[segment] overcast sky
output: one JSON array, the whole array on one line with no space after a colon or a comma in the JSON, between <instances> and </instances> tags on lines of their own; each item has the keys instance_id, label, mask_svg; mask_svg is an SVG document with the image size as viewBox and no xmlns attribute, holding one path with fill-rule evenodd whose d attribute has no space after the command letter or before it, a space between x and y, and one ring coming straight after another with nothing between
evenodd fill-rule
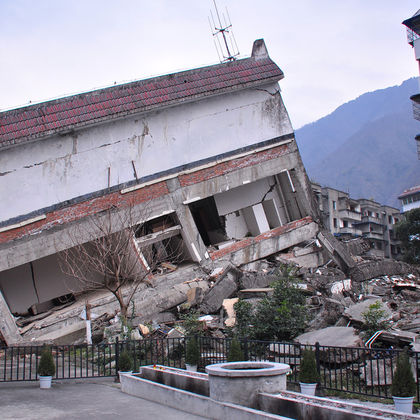
<instances>
[{"instance_id":1,"label":"overcast sky","mask_svg":"<svg viewBox=\"0 0 420 420\"><path fill-rule=\"evenodd\" d=\"M214 0L0 0L0 110L44 100L114 84L216 63L218 59L208 22ZM413 50L407 43L405 28L401 22L415 13L419 6L419 0L216 0L220 11L224 13L227 5L235 37L242 57L249 57L254 39L264 38L271 57L285 73L285 78L280 82L285 102L295 129L328 114L340 105L366 92L398 84L418 73Z\"/></svg>"}]
</instances>

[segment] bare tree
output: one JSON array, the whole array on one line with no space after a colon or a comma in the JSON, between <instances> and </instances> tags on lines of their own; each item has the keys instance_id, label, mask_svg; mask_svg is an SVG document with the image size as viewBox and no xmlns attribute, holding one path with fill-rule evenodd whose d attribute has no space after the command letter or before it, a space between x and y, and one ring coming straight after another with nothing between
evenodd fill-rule
<instances>
[{"instance_id":1,"label":"bare tree","mask_svg":"<svg viewBox=\"0 0 420 420\"><path fill-rule=\"evenodd\" d=\"M120 305L120 315L125 321L129 306L140 284L146 282L150 284L150 277L155 268L164 260L179 261L183 252L177 247L169 248L169 252L160 253L153 244L140 248L137 237L141 237L147 234L148 225L145 221L144 212L137 214L133 211L133 205L123 210L110 209L93 216L73 230L69 235L69 248L60 253L62 271L66 274L77 279L81 291L105 288L114 295ZM157 242L161 248L162 244Z\"/></svg>"}]
</instances>

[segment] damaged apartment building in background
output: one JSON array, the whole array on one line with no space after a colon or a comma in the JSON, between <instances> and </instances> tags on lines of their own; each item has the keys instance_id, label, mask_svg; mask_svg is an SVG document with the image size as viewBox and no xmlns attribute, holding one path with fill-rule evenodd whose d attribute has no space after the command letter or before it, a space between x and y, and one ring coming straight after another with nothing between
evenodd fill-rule
<instances>
[{"instance_id":1,"label":"damaged apartment building in background","mask_svg":"<svg viewBox=\"0 0 420 420\"><path fill-rule=\"evenodd\" d=\"M133 236L133 251L140 269L150 269L150 255L157 255L170 266L184 260L194 266L212 268L218 260L226 260L237 266L268 256L314 238L318 231L310 187L296 144L292 127L280 93L279 82L284 74L269 57L263 39L254 43L251 57L230 62L110 87L0 113L0 189L2 198L0 220L0 307L2 339L8 344L38 338L33 331L19 328L15 317L38 313L70 302L78 285L77 280L62 273L58 254L70 246L66 237L75 229L87 224L90 217L110 209L117 214L129 206L143 228ZM67 325L65 317L57 314L54 321ZM175 260L170 260L174 249L181 249ZM165 276L161 277L158 287L165 288ZM87 235L79 238L80 243L93 239ZM141 314L144 307L139 303L135 310Z\"/></svg>"}]
</instances>

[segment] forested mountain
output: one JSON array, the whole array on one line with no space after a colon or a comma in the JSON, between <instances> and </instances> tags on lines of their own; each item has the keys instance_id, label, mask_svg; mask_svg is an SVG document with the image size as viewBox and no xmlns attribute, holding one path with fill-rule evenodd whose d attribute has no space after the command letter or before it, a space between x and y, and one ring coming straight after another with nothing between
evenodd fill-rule
<instances>
[{"instance_id":1,"label":"forested mountain","mask_svg":"<svg viewBox=\"0 0 420 420\"><path fill-rule=\"evenodd\" d=\"M420 124L413 118L412 105L409 97L418 92L418 82L416 78L412 78L397 86L366 93L354 100L344 104L327 116L296 131L296 137L305 167L311 180L348 192L354 198L372 198L381 203L399 208L398 195L406 188L420 183L420 162L417 158L415 135L420 132Z\"/></svg>"}]
</instances>

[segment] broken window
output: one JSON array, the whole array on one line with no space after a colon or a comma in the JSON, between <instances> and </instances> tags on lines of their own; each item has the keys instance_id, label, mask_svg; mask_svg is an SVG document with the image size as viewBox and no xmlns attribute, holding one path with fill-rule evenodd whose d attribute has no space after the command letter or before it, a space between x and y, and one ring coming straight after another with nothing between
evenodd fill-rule
<instances>
[{"instance_id":1,"label":"broken window","mask_svg":"<svg viewBox=\"0 0 420 420\"><path fill-rule=\"evenodd\" d=\"M240 186L217 194L215 196L193 202L189 204L190 209L198 230L206 246L213 245L220 248L233 240L239 240L249 236L255 236L280 226L289 219L276 177L267 177L267 178ZM286 178L289 188L293 185Z\"/></svg>"},{"instance_id":2,"label":"broken window","mask_svg":"<svg viewBox=\"0 0 420 420\"><path fill-rule=\"evenodd\" d=\"M219 215L215 201L213 197L210 197L191 203L189 205L195 223L203 241L206 246L224 241L227 239L223 220Z\"/></svg>"},{"instance_id":3,"label":"broken window","mask_svg":"<svg viewBox=\"0 0 420 420\"><path fill-rule=\"evenodd\" d=\"M135 233L136 242L142 255L146 260L142 262L147 264L153 271L158 270L163 264L178 264L184 261L191 259L187 249L184 244L181 234L181 227L175 213L171 213L147 221L139 226Z\"/></svg>"},{"instance_id":4,"label":"broken window","mask_svg":"<svg viewBox=\"0 0 420 420\"><path fill-rule=\"evenodd\" d=\"M338 226L337 218L333 218L333 224L334 228L337 228Z\"/></svg>"}]
</instances>

